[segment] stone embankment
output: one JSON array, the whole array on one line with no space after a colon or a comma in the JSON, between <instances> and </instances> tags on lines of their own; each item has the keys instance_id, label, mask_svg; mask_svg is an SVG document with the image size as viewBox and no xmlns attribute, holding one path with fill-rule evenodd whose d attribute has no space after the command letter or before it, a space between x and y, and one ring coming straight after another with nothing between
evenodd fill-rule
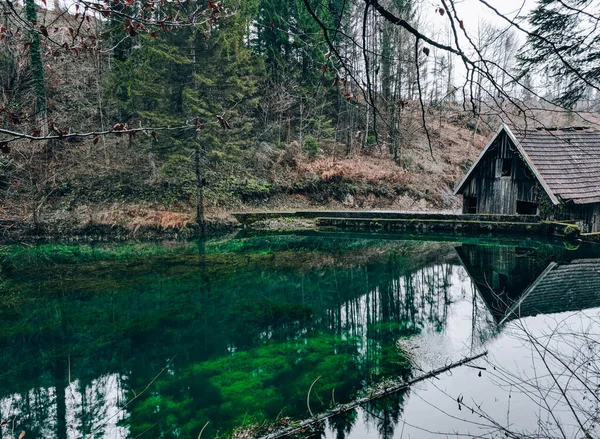
<instances>
[{"instance_id":1,"label":"stone embankment","mask_svg":"<svg viewBox=\"0 0 600 439\"><path fill-rule=\"evenodd\" d=\"M272 224L274 220L285 226L287 220L291 225L294 221L303 220L312 220L317 229L330 229L370 231L377 230L388 232L404 232L408 231L427 232L440 232L464 234L528 234L545 236L552 235L571 239L578 238L580 234L577 226L573 224L542 221L539 216L529 215L489 215L438 213L425 213L382 211L296 211L292 212L265 212L233 213L232 215L244 227L260 227L265 224Z\"/></svg>"}]
</instances>

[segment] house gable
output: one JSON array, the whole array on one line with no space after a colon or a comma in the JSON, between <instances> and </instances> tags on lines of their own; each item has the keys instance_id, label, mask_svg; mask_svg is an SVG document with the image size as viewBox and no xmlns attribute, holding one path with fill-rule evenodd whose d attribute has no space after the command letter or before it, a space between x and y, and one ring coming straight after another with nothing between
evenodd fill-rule
<instances>
[{"instance_id":1,"label":"house gable","mask_svg":"<svg viewBox=\"0 0 600 439\"><path fill-rule=\"evenodd\" d=\"M491 180L498 177L495 175L491 175L489 168L480 173L480 168L486 160L490 160L491 153L498 148L505 149L500 153L501 157L496 158L508 158L508 150L512 151L514 158L519 158L523 160L515 160L515 164L521 162L525 167L537 181L554 205L560 204L559 200L554 194L542 176L538 171L535 165L523 149L513 133L506 124L502 124L494 135L482 151L477 159L455 190L455 195L461 194L467 196L471 196L474 189L473 183L473 179L479 172L479 176ZM486 208L479 211L487 213L515 213L506 208L495 211L493 204L489 209ZM499 184L497 187L502 193L505 185ZM523 198L525 194L516 194L517 197ZM517 165L515 171L518 172L522 169ZM505 200L505 203L511 203L515 200ZM485 197L491 198L489 192ZM530 195L524 198L532 198ZM527 201L533 202L533 199Z\"/></svg>"}]
</instances>

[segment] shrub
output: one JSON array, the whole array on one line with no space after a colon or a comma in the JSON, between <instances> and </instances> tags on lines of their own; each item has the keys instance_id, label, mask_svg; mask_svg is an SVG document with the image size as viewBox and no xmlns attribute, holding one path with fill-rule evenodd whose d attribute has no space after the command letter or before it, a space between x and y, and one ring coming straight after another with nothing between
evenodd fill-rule
<instances>
[{"instance_id":1,"label":"shrub","mask_svg":"<svg viewBox=\"0 0 600 439\"><path fill-rule=\"evenodd\" d=\"M304 142L304 148L307 153L310 157L316 157L318 153L319 150L317 141L313 138L312 137L308 137Z\"/></svg>"}]
</instances>

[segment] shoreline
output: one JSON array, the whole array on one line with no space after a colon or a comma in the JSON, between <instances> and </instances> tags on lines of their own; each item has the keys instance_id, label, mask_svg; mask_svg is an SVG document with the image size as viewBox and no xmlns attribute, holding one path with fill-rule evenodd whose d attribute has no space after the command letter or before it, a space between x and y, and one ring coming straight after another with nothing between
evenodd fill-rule
<instances>
[{"instance_id":1,"label":"shoreline","mask_svg":"<svg viewBox=\"0 0 600 439\"><path fill-rule=\"evenodd\" d=\"M422 234L441 232L459 236L469 235L486 237L531 234L539 236L551 236L562 239L600 243L600 234L581 234L578 227L573 224L542 221L537 217L514 216L449 214L444 212L352 211L273 211L230 213L226 216L207 219L203 233L195 223L164 227L159 224L148 224L139 226L96 222L77 224L67 221L57 221L35 225L24 221L0 220L0 243L5 244L44 241L58 241L71 243L88 242L109 242L199 239L203 237L240 230L251 230L267 232L323 231L391 233L413 232Z\"/></svg>"},{"instance_id":2,"label":"shoreline","mask_svg":"<svg viewBox=\"0 0 600 439\"><path fill-rule=\"evenodd\" d=\"M137 240L144 241L162 239L171 239L175 240L200 238L202 234L199 228L194 224L189 224L182 227L169 227L165 228L158 225L147 225L134 228L130 228L115 224L103 223L90 223L78 226L67 222L34 224L23 222L15 222L2 221L0 225L0 243L34 242L41 241L88 242L94 241L105 242L117 242ZM221 221L209 221L205 226L205 235L228 232L235 230L240 226L230 221L223 220Z\"/></svg>"}]
</instances>

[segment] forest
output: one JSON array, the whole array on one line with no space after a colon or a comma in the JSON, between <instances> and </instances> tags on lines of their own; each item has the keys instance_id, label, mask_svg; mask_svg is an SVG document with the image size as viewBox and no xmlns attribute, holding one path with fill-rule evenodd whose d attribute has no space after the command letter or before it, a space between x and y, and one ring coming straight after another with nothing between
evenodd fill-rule
<instances>
[{"instance_id":1,"label":"forest","mask_svg":"<svg viewBox=\"0 0 600 439\"><path fill-rule=\"evenodd\" d=\"M443 0L438 4L416 0L289 0L203 1L127 0L99 1L1 0L0 33L0 220L32 227L51 226L65 230L99 224L118 225L135 229L147 226L177 229L196 222L227 223L229 212L256 209L351 208L381 208L403 210L457 210L458 202L452 191L500 121L517 126L596 125L598 121L600 62L597 0L578 0L526 2L514 11L503 11L484 0L463 3ZM486 19L467 13L475 6L487 12Z\"/></svg>"},{"instance_id":2,"label":"forest","mask_svg":"<svg viewBox=\"0 0 600 439\"><path fill-rule=\"evenodd\" d=\"M600 249L600 185L600 0L0 0L0 438L196 438L235 439L293 437L388 439L406 437L600 438ZM474 169L498 183L501 202L508 199L516 212L483 211L476 204L493 190L456 193L480 177ZM569 132L553 152L549 140L559 128ZM586 216L575 217L567 210L578 202ZM513 133L532 133L524 143ZM577 224L591 218L589 231Z\"/></svg>"}]
</instances>

